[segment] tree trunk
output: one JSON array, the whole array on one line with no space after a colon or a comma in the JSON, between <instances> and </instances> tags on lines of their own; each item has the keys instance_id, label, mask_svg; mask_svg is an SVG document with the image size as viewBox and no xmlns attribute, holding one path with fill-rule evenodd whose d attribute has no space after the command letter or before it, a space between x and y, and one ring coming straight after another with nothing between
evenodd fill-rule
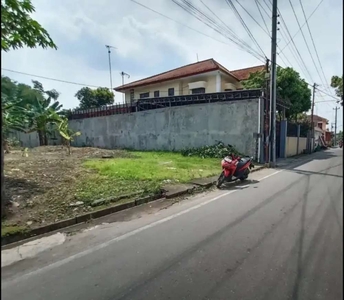
<instances>
[{"instance_id":1,"label":"tree trunk","mask_svg":"<svg viewBox=\"0 0 344 300\"><path fill-rule=\"evenodd\" d=\"M43 130L39 130L38 133L40 146L47 146L48 142L47 135L45 131Z\"/></svg>"},{"instance_id":2,"label":"tree trunk","mask_svg":"<svg viewBox=\"0 0 344 300\"><path fill-rule=\"evenodd\" d=\"M48 145L48 141L47 134L44 130L43 134L44 140L44 146L47 146Z\"/></svg>"},{"instance_id":3,"label":"tree trunk","mask_svg":"<svg viewBox=\"0 0 344 300\"><path fill-rule=\"evenodd\" d=\"M40 130L38 130L39 143L41 147L42 146L44 145L43 135L43 132Z\"/></svg>"}]
</instances>

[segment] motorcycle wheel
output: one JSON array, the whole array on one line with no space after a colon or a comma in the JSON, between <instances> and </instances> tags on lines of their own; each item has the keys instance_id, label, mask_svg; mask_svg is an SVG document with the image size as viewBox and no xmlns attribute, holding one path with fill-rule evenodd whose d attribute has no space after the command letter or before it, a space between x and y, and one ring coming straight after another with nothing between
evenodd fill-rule
<instances>
[{"instance_id":1,"label":"motorcycle wheel","mask_svg":"<svg viewBox=\"0 0 344 300\"><path fill-rule=\"evenodd\" d=\"M247 169L245 173L240 179L241 182L246 180L248 177L249 173L250 173L248 169Z\"/></svg>"},{"instance_id":2,"label":"motorcycle wheel","mask_svg":"<svg viewBox=\"0 0 344 300\"><path fill-rule=\"evenodd\" d=\"M222 172L217 180L216 185L217 189L218 187L219 189L225 180L225 176L223 172Z\"/></svg>"}]
</instances>

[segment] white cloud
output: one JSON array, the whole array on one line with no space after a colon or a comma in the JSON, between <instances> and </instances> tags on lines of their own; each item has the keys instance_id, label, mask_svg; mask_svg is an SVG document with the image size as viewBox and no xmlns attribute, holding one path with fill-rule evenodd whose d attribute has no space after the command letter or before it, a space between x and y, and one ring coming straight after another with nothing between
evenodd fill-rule
<instances>
[{"instance_id":1,"label":"white cloud","mask_svg":"<svg viewBox=\"0 0 344 300\"><path fill-rule=\"evenodd\" d=\"M182 10L171 1L165 0L136 0L147 6L216 39L227 42L231 45L226 45L204 36L141 7L131 1L89 0L72 1L62 0L58 4L44 0L32 1L36 8L35 18L48 30L58 46L59 50L22 49L2 54L2 67L24 72L63 80L100 86L109 86L109 74L105 43L119 48L112 51L113 71L113 86L121 85L120 71L125 71L131 75L130 82L187 63L195 62L197 53L200 60L212 57L229 69L235 69L260 64L261 62L249 54L241 51L225 38ZM342 18L342 3L332 0L332 4L324 3L309 21L310 26L327 81L329 86L331 75L342 75L342 27L339 22ZM254 45L224 0L203 0L216 14L222 20L242 38L254 48ZM288 46L283 52L294 67L309 81L313 80L320 84L324 80L319 78L300 32L294 40L312 77L306 76L295 60ZM46 88L54 88L61 92L61 101L65 107L75 107L78 103L74 95L81 86L39 79ZM238 9L267 56L270 57L270 43L269 38L238 5ZM298 26L288 1L280 3L280 10L292 36L298 31ZM324 102L316 105L315 112L333 121L335 102ZM254 16L261 25L265 28L257 9L250 0L240 1ZM20 82L30 83L31 77L7 72L2 73ZM305 12L308 17L318 3L310 0L303 0ZM305 23L299 1L293 0L294 7L301 24ZM282 21L280 27L279 42L280 48L284 48L286 32ZM315 60L317 61L306 25L303 30ZM191 1L210 15L200 1ZM316 101L331 100L326 96L321 99L317 93ZM122 98L120 93L116 93L116 101L120 102ZM266 18L268 28L271 21ZM339 123L342 124L341 112Z\"/></svg>"}]
</instances>

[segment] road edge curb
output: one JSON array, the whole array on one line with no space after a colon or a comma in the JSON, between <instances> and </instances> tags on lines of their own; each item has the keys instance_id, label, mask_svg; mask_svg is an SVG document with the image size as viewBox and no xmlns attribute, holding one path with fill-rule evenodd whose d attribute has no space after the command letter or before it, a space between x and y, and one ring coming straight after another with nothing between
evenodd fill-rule
<instances>
[{"instance_id":1,"label":"road edge curb","mask_svg":"<svg viewBox=\"0 0 344 300\"><path fill-rule=\"evenodd\" d=\"M28 239L41 236L48 233L83 223L87 223L93 219L97 219L102 217L122 211L154 201L165 199L171 199L186 195L198 190L197 187L190 189L189 187L184 190L179 191L171 195L167 196L162 193L154 195L147 196L140 198L124 203L115 205L102 209L80 215L71 218L47 225L29 230L23 233L20 233L7 236L1 237L1 248ZM210 182L202 186L202 190L209 189L215 185L215 182ZM266 168L265 166L259 166L250 171L251 173L259 171Z\"/></svg>"}]
</instances>

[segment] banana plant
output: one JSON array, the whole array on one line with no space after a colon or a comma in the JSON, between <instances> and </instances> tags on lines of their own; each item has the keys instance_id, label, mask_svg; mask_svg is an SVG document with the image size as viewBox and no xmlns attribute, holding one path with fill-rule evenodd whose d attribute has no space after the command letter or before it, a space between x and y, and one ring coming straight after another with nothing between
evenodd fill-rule
<instances>
[{"instance_id":1,"label":"banana plant","mask_svg":"<svg viewBox=\"0 0 344 300\"><path fill-rule=\"evenodd\" d=\"M69 156L71 153L71 143L74 139L73 138L81 135L81 132L79 131L76 132L70 129L68 125L68 119L63 117L58 127L59 133L61 136L63 140L63 144L66 145Z\"/></svg>"},{"instance_id":2,"label":"banana plant","mask_svg":"<svg viewBox=\"0 0 344 300\"><path fill-rule=\"evenodd\" d=\"M10 132L15 131L20 131L24 132L26 128L25 127L26 120L27 116L26 114L26 110L24 106L23 101L11 99L2 93L1 95L2 113L2 124L3 138L2 142L4 147L5 153L10 153L9 145L8 140Z\"/></svg>"},{"instance_id":3,"label":"banana plant","mask_svg":"<svg viewBox=\"0 0 344 300\"><path fill-rule=\"evenodd\" d=\"M27 133L37 131L39 137L40 145L42 146L48 144L48 135L51 133L48 127L49 124L56 124L56 125L61 123L61 118L59 114L60 110L61 110L62 106L57 100L51 104L53 98L49 97L46 99L39 99L37 96L34 100L27 105L27 117L28 121L27 126Z\"/></svg>"}]
</instances>

